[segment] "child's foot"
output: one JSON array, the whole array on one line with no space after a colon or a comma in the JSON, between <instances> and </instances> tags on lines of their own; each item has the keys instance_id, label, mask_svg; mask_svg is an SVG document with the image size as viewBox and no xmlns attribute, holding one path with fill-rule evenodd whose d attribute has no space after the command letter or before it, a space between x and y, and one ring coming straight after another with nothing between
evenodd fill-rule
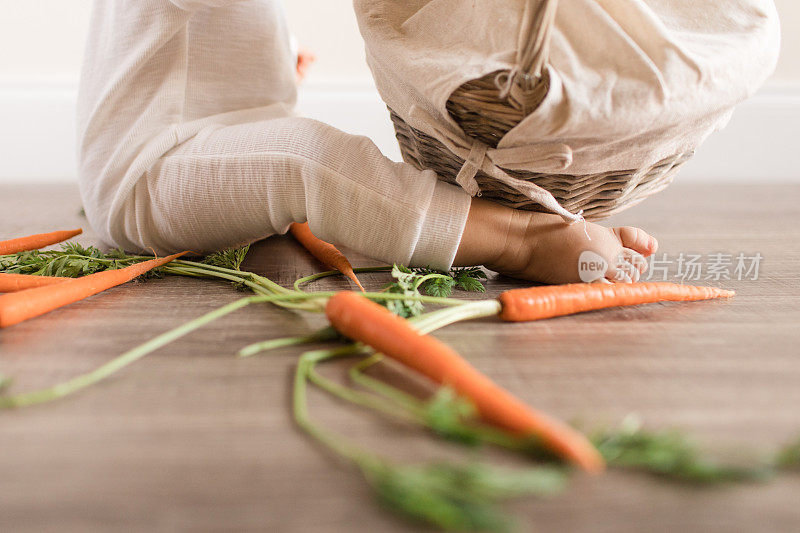
<instances>
[{"instance_id":1,"label":"child's foot","mask_svg":"<svg viewBox=\"0 0 800 533\"><path fill-rule=\"evenodd\" d=\"M499 233L494 238L502 244L493 247L489 260L483 262L486 267L510 276L543 283L556 284L593 281L630 282L638 281L647 268L646 257L651 255L657 250L658 244L654 238L639 228L629 227L607 228L590 222L566 224L561 217L553 214L518 211L496 206L488 206L481 202L473 220L468 221L462 245L471 240L475 242L475 233L484 224L484 232ZM491 241L484 235L478 238L485 246ZM474 216L471 210L470 219Z\"/></svg>"}]
</instances>

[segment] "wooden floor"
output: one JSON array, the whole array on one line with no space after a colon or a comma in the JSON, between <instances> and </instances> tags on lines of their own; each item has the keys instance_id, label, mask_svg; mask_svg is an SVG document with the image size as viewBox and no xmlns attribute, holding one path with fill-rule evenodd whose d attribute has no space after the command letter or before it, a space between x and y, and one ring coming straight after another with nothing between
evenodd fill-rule
<instances>
[{"instance_id":1,"label":"wooden floor","mask_svg":"<svg viewBox=\"0 0 800 533\"><path fill-rule=\"evenodd\" d=\"M298 349L244 361L233 358L237 348L257 340L306 332L322 324L321 317L296 315L265 306L238 312L159 351L99 386L52 405L0 414L0 532L91 531L279 531L283 532L418 531L418 526L397 519L375 504L358 473L330 458L291 423L289 399L290 381ZM763 254L759 280L724 280L713 283L739 292L735 300L611 310L531 324L511 325L490 321L452 326L437 334L500 384L536 407L589 426L616 422L635 412L651 427L683 427L714 450L756 449L767 452L800 433L800 186L677 186L611 221L641 225L657 235L665 252L675 259L679 253ZM578 532L784 532L800 530L800 477L781 477L767 485L711 490L691 489L631 474L613 473L594 479L576 477L565 494L547 500L523 499L508 506L537 531ZM121 287L0 333L0 373L15 377L15 392L46 386L93 368L146 339L241 296L230 287L214 282L170 278ZM314 394L312 404L314 418L393 457L419 460L461 453L410 428L395 425ZM82 225L78 195L73 187L1 186L0 191L0 237ZM284 284L320 268L289 239L277 236L255 246L245 266ZM520 282L496 277L487 284L491 295ZM381 287L386 275L364 276L367 286ZM347 287L343 281L329 281L319 287ZM89 231L80 240L87 244L96 242ZM355 256L357 266L375 264Z\"/></svg>"}]
</instances>

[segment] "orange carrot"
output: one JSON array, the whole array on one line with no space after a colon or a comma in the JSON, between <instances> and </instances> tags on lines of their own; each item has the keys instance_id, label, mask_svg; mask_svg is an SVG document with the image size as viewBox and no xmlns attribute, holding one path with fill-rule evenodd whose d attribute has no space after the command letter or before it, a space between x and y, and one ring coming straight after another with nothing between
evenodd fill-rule
<instances>
[{"instance_id":1,"label":"orange carrot","mask_svg":"<svg viewBox=\"0 0 800 533\"><path fill-rule=\"evenodd\" d=\"M502 305L501 319L507 321L530 321L618 306L625 306L665 301L693 301L720 298L731 298L736 292L710 287L701 287L662 282L648 282L650 283L610 284L575 284L555 286L542 286L510 290L501 294L499 299Z\"/></svg>"},{"instance_id":2,"label":"orange carrot","mask_svg":"<svg viewBox=\"0 0 800 533\"><path fill-rule=\"evenodd\" d=\"M104 271L54 285L30 289L0 296L0 328L11 326L31 318L36 317L63 306L80 300L131 280L153 269L163 265L183 255L188 252L184 252L163 258L146 261L121 269Z\"/></svg>"},{"instance_id":3,"label":"orange carrot","mask_svg":"<svg viewBox=\"0 0 800 533\"><path fill-rule=\"evenodd\" d=\"M419 333L406 321L379 305L353 292L340 292L333 296L326 305L326 315L333 326L342 334L353 340L361 342L419 372L438 383L452 387L460 394L472 401L482 418L486 421L520 435L537 437L552 450L590 472L598 472L604 469L604 460L585 436L568 426L542 413L532 409L484 376L453 350L433 337Z\"/></svg>"},{"instance_id":4,"label":"orange carrot","mask_svg":"<svg viewBox=\"0 0 800 533\"><path fill-rule=\"evenodd\" d=\"M82 233L82 229L65 231L57 231L49 233L39 234L4 241L0 242L0 255L6 255L26 251L36 250L41 248L67 240Z\"/></svg>"},{"instance_id":5,"label":"orange carrot","mask_svg":"<svg viewBox=\"0 0 800 533\"><path fill-rule=\"evenodd\" d=\"M330 244L315 237L312 233L307 223L299 224L294 222L290 227L290 231L297 240L316 258L324 264L333 269L337 270L350 279L364 292L364 289L354 272L352 266L346 257L337 248Z\"/></svg>"},{"instance_id":6,"label":"orange carrot","mask_svg":"<svg viewBox=\"0 0 800 533\"><path fill-rule=\"evenodd\" d=\"M0 293L18 292L23 290L57 284L65 281L72 280L72 278L47 276L1 273L0 273Z\"/></svg>"}]
</instances>

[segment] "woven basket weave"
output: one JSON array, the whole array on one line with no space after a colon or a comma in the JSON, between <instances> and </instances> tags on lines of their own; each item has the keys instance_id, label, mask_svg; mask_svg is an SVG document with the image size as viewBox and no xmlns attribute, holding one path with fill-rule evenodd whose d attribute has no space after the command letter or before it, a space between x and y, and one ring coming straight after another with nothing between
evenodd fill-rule
<instances>
[{"instance_id":1,"label":"woven basket weave","mask_svg":"<svg viewBox=\"0 0 800 533\"><path fill-rule=\"evenodd\" d=\"M495 72L464 84L451 94L447 104L447 111L469 137L494 148L507 133L538 107L547 94L549 83L545 67L548 59L549 39L555 19L556 0L528 1L522 30L531 36L522 40L515 70ZM548 174L505 169L506 173L517 179L532 182L550 192L563 207L574 213L581 211L586 219L601 219L632 206L669 185L675 173L693 154L681 153L663 160L649 168L627 169L588 175ZM390 108L390 113L404 160L420 169L433 169L443 181L453 182L464 164L463 159L455 155L441 142L410 126ZM526 210L545 210L542 206L521 192L480 171L475 177L483 197L514 208Z\"/></svg>"}]
</instances>

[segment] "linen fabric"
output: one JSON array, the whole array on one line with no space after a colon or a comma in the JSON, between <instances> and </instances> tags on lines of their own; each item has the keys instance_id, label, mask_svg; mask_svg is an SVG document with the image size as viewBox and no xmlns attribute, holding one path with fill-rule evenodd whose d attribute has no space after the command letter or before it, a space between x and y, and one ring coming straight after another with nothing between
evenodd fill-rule
<instances>
[{"instance_id":1,"label":"linen fabric","mask_svg":"<svg viewBox=\"0 0 800 533\"><path fill-rule=\"evenodd\" d=\"M563 0L557 3L545 69L551 84L542 104L505 135L495 150L486 153L497 175L505 169L572 175L584 175L649 168L663 159L696 150L708 135L726 125L736 104L753 94L775 68L781 35L773 0ZM366 44L367 60L383 99L406 123L440 141L465 160L473 144L445 109L450 95L465 82L499 71L509 72L515 69L519 39L535 39L537 34L525 35L524 15L542 5L542 0L354 0L359 25ZM554 211L552 198L530 197Z\"/></svg>"},{"instance_id":2,"label":"linen fabric","mask_svg":"<svg viewBox=\"0 0 800 533\"><path fill-rule=\"evenodd\" d=\"M380 261L448 269L454 260L471 201L460 188L437 181L435 173L388 160L368 138L350 135L319 122L295 116L295 62L280 0L95 0L81 83L78 108L80 185L85 211L91 224L105 242L132 251L154 251L160 254L182 250L202 252L237 246L288 230L290 223L308 221L313 234L325 240L350 247Z\"/></svg>"}]
</instances>

